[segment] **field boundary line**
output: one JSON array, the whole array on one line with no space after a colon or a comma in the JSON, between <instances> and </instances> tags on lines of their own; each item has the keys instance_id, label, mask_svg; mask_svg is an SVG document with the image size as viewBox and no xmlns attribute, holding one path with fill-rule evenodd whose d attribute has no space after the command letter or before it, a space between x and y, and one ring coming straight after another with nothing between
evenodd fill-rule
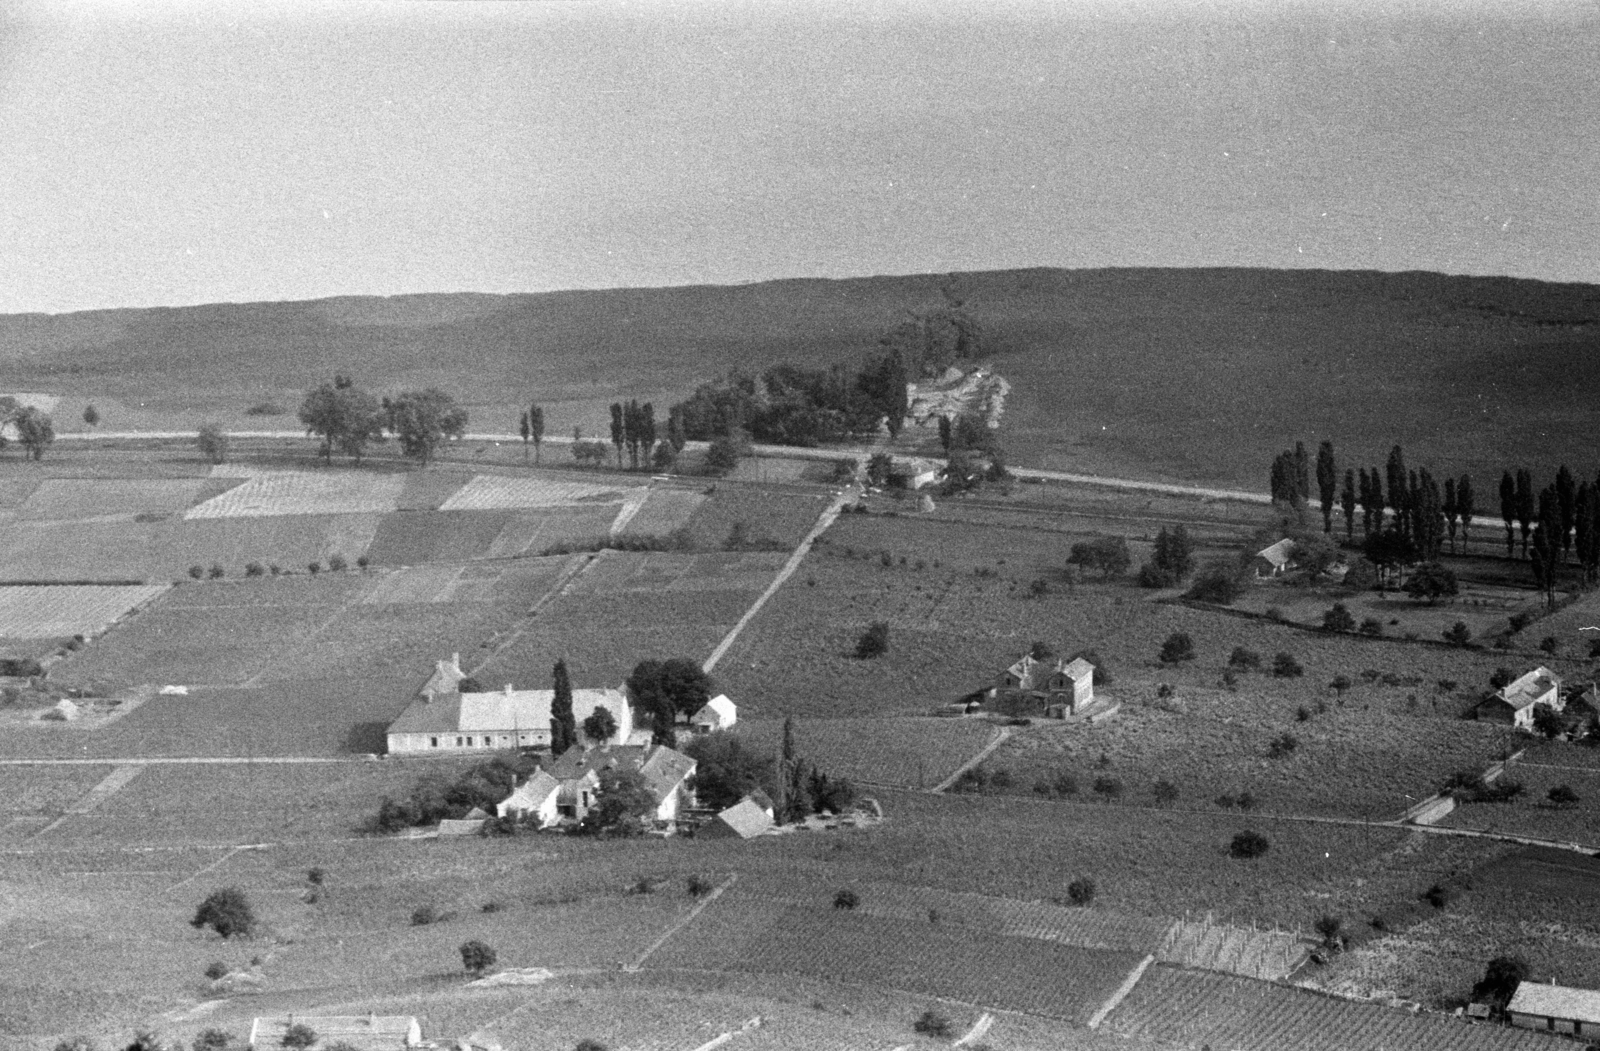
<instances>
[{"instance_id":1,"label":"field boundary line","mask_svg":"<svg viewBox=\"0 0 1600 1051\"><path fill-rule=\"evenodd\" d=\"M761 1026L763 1018L758 1014L743 1024L739 1029L727 1031L707 1042L697 1047L692 1051L711 1051L729 1042L734 1038Z\"/></svg>"},{"instance_id":2,"label":"field boundary line","mask_svg":"<svg viewBox=\"0 0 1600 1051\"><path fill-rule=\"evenodd\" d=\"M1119 986L1097 1010L1086 1023L1087 1027L1092 1030L1097 1029L1108 1015L1130 994L1147 969L1154 961L1154 955L1146 955L1124 979Z\"/></svg>"},{"instance_id":3,"label":"field boundary line","mask_svg":"<svg viewBox=\"0 0 1600 1051\"><path fill-rule=\"evenodd\" d=\"M64 812L34 833L29 838L42 836L66 822L71 816L88 814L143 772L145 766L136 764L119 764L67 808Z\"/></svg>"},{"instance_id":4,"label":"field boundary line","mask_svg":"<svg viewBox=\"0 0 1600 1051\"><path fill-rule=\"evenodd\" d=\"M688 914L667 929L630 964L624 965L623 970L629 972L637 972L650 957L675 934L689 924L708 906L736 882L739 874L733 873L729 878L710 892L690 910Z\"/></svg>"},{"instance_id":5,"label":"field boundary line","mask_svg":"<svg viewBox=\"0 0 1600 1051\"><path fill-rule=\"evenodd\" d=\"M650 490L646 487L644 497L631 500L624 500L608 531L608 536L613 537L619 536L636 515L642 510L648 497Z\"/></svg>"},{"instance_id":6,"label":"field boundary line","mask_svg":"<svg viewBox=\"0 0 1600 1051\"><path fill-rule=\"evenodd\" d=\"M566 592L566 588L580 575L599 560L601 552L591 556L581 553L572 555L545 593L536 600L521 617L522 622L490 650L486 656L467 670L467 675L475 675L527 632L534 617L549 603Z\"/></svg>"},{"instance_id":7,"label":"field boundary line","mask_svg":"<svg viewBox=\"0 0 1600 1051\"><path fill-rule=\"evenodd\" d=\"M979 765L1016 732L1014 728L1007 726L996 728L994 736L979 752L960 766L945 779L926 791L930 794L943 794L967 771Z\"/></svg>"},{"instance_id":8,"label":"field boundary line","mask_svg":"<svg viewBox=\"0 0 1600 1051\"><path fill-rule=\"evenodd\" d=\"M843 489L821 514L772 581L703 663L702 670L709 674L738 638L742 632L770 599L798 568L815 542L837 519L846 501L854 493L850 488Z\"/></svg>"},{"instance_id":9,"label":"field boundary line","mask_svg":"<svg viewBox=\"0 0 1600 1051\"><path fill-rule=\"evenodd\" d=\"M225 852L223 856L197 870L184 879L166 888L164 893L170 893L192 882L201 876L221 866L241 852L255 848L250 845L238 845Z\"/></svg>"},{"instance_id":10,"label":"field boundary line","mask_svg":"<svg viewBox=\"0 0 1600 1051\"><path fill-rule=\"evenodd\" d=\"M964 1047L983 1037L991 1027L995 1019L993 1013L985 1010L979 1018L968 1031L954 1042L953 1046Z\"/></svg>"}]
</instances>

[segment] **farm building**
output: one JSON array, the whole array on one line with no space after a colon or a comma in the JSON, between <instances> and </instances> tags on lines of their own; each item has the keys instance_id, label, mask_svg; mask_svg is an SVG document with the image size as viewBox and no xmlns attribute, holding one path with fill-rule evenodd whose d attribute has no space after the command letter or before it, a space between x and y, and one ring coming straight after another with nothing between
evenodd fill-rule
<instances>
[{"instance_id":1,"label":"farm building","mask_svg":"<svg viewBox=\"0 0 1600 1051\"><path fill-rule=\"evenodd\" d=\"M654 820L661 823L675 823L682 810L692 803L692 780L697 764L695 760L671 748L663 746L654 749L639 770L656 801Z\"/></svg>"},{"instance_id":2,"label":"farm building","mask_svg":"<svg viewBox=\"0 0 1600 1051\"><path fill-rule=\"evenodd\" d=\"M1502 723L1532 731L1534 711L1537 706L1543 705L1559 712L1564 708L1560 679L1547 668L1540 666L1514 680L1478 704L1475 710L1476 719Z\"/></svg>"},{"instance_id":3,"label":"farm building","mask_svg":"<svg viewBox=\"0 0 1600 1051\"><path fill-rule=\"evenodd\" d=\"M420 696L430 699L457 691L458 684L467 677L460 666L460 653L453 653L451 659L437 661L435 670L420 691Z\"/></svg>"},{"instance_id":4,"label":"farm building","mask_svg":"<svg viewBox=\"0 0 1600 1051\"><path fill-rule=\"evenodd\" d=\"M1580 1036L1600 1034L1600 992L1590 990L1523 981L1518 986L1506 1009L1513 1026Z\"/></svg>"},{"instance_id":5,"label":"farm building","mask_svg":"<svg viewBox=\"0 0 1600 1051\"><path fill-rule=\"evenodd\" d=\"M1294 541L1288 538L1284 538L1258 552L1253 561L1256 578L1279 576L1293 565L1292 560Z\"/></svg>"},{"instance_id":6,"label":"farm building","mask_svg":"<svg viewBox=\"0 0 1600 1051\"><path fill-rule=\"evenodd\" d=\"M304 1025L312 1030L317 1038L310 1051L342 1044L360 1051L389 1051L422 1046L423 1042L419 1020L413 1016L319 1016L290 1014L283 1016L256 1017L252 1023L248 1044L251 1051L264 1051L285 1046L284 1037L291 1026Z\"/></svg>"},{"instance_id":7,"label":"farm building","mask_svg":"<svg viewBox=\"0 0 1600 1051\"><path fill-rule=\"evenodd\" d=\"M1060 717L1075 715L1094 703L1093 682L1094 665L1080 657L1067 662L1060 659L1046 661L1038 660L1028 653L1002 674L994 692L998 701L1007 695L1035 694L1042 700L1048 713Z\"/></svg>"},{"instance_id":8,"label":"farm building","mask_svg":"<svg viewBox=\"0 0 1600 1051\"><path fill-rule=\"evenodd\" d=\"M696 832L696 836L714 839L738 838L747 839L761 835L773 826L773 819L770 809L763 807L748 795L738 803L720 812L708 823Z\"/></svg>"},{"instance_id":9,"label":"farm building","mask_svg":"<svg viewBox=\"0 0 1600 1051\"><path fill-rule=\"evenodd\" d=\"M735 725L737 718L737 707L724 693L713 698L690 718L690 724L697 732L706 733L727 729Z\"/></svg>"},{"instance_id":10,"label":"farm building","mask_svg":"<svg viewBox=\"0 0 1600 1051\"><path fill-rule=\"evenodd\" d=\"M509 685L502 691L475 693L450 692L414 700L386 730L389 754L410 754L445 751L482 751L549 745L553 690L515 690ZM600 708L609 710L618 727L609 742L626 743L633 732L633 717L625 688L579 689L573 690L573 713L578 726Z\"/></svg>"},{"instance_id":11,"label":"farm building","mask_svg":"<svg viewBox=\"0 0 1600 1051\"><path fill-rule=\"evenodd\" d=\"M559 819L581 820L599 797L600 774L609 769L633 769L641 775L655 803L651 817L654 822L671 825L693 800L692 781L696 765L694 760L668 747L642 748L622 746L570 749L543 768L542 772L556 783L555 810Z\"/></svg>"},{"instance_id":12,"label":"farm building","mask_svg":"<svg viewBox=\"0 0 1600 1051\"><path fill-rule=\"evenodd\" d=\"M515 786L511 794L497 805L496 814L502 818L531 819L540 827L546 827L555 823L559 819L558 802L560 783L545 770L537 770L520 785Z\"/></svg>"},{"instance_id":13,"label":"farm building","mask_svg":"<svg viewBox=\"0 0 1600 1051\"><path fill-rule=\"evenodd\" d=\"M941 471L941 466L933 461L917 457L894 457L890 472L890 483L899 487L914 490L920 489L937 481Z\"/></svg>"}]
</instances>

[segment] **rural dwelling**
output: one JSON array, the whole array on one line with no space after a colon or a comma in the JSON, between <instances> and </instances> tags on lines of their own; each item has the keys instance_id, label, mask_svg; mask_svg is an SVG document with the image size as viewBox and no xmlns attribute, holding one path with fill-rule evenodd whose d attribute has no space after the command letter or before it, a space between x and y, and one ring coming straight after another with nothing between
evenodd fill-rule
<instances>
[{"instance_id":1,"label":"rural dwelling","mask_svg":"<svg viewBox=\"0 0 1600 1051\"><path fill-rule=\"evenodd\" d=\"M1523 981L1518 986L1506 1009L1513 1026L1578 1036L1600 1036L1600 992L1590 990Z\"/></svg>"},{"instance_id":2,"label":"rural dwelling","mask_svg":"<svg viewBox=\"0 0 1600 1051\"><path fill-rule=\"evenodd\" d=\"M1511 725L1516 728L1532 731L1534 710L1540 704L1559 712L1563 709L1560 679L1547 668L1540 666L1518 678L1478 704L1475 710L1476 719Z\"/></svg>"},{"instance_id":3,"label":"rural dwelling","mask_svg":"<svg viewBox=\"0 0 1600 1051\"><path fill-rule=\"evenodd\" d=\"M681 813L694 803L692 780L697 764L695 760L669 747L662 746L655 749L638 769L657 801L653 817L657 823L675 823Z\"/></svg>"},{"instance_id":4,"label":"rural dwelling","mask_svg":"<svg viewBox=\"0 0 1600 1051\"><path fill-rule=\"evenodd\" d=\"M916 490L932 484L938 480L942 468L937 462L918 457L894 457L890 472L891 484L906 489Z\"/></svg>"},{"instance_id":5,"label":"rural dwelling","mask_svg":"<svg viewBox=\"0 0 1600 1051\"><path fill-rule=\"evenodd\" d=\"M541 828L555 824L559 820L558 803L560 783L546 771L538 769L520 785L515 786L511 794L496 806L496 816L502 818L510 817L520 820L527 820Z\"/></svg>"},{"instance_id":6,"label":"rural dwelling","mask_svg":"<svg viewBox=\"0 0 1600 1051\"><path fill-rule=\"evenodd\" d=\"M761 835L774 826L771 810L764 808L755 800L748 796L738 803L720 812L709 822L696 832L696 836L714 839L738 838L747 839Z\"/></svg>"},{"instance_id":7,"label":"rural dwelling","mask_svg":"<svg viewBox=\"0 0 1600 1051\"><path fill-rule=\"evenodd\" d=\"M323 1016L290 1014L282 1016L257 1017L252 1022L248 1045L251 1051L275 1051L284 1046L283 1037L290 1027L297 1024L309 1027L316 1034L317 1040L309 1050L315 1051L342 1044L360 1051L395 1051L399 1049L419 1047L423 1044L420 1023L415 1016Z\"/></svg>"},{"instance_id":8,"label":"rural dwelling","mask_svg":"<svg viewBox=\"0 0 1600 1051\"><path fill-rule=\"evenodd\" d=\"M1046 712L1056 718L1076 715L1094 703L1093 684L1094 665L1079 656L1069 662L1058 659L1041 661L1028 654L1008 668L1002 675L996 688L997 700L1005 700L1005 695L1034 694L1043 702Z\"/></svg>"},{"instance_id":9,"label":"rural dwelling","mask_svg":"<svg viewBox=\"0 0 1600 1051\"><path fill-rule=\"evenodd\" d=\"M1295 542L1286 537L1263 549L1256 554L1254 561L1255 577L1260 578L1278 576L1292 566L1292 556Z\"/></svg>"},{"instance_id":10,"label":"rural dwelling","mask_svg":"<svg viewBox=\"0 0 1600 1051\"><path fill-rule=\"evenodd\" d=\"M549 746L552 690L514 690L509 684L501 691L462 693L454 691L415 699L387 729L388 753L399 754L475 751ZM582 723L601 707L610 711L618 729L607 743L625 743L634 732L632 710L624 688L573 690L573 713L581 734Z\"/></svg>"},{"instance_id":11,"label":"rural dwelling","mask_svg":"<svg viewBox=\"0 0 1600 1051\"><path fill-rule=\"evenodd\" d=\"M737 706L724 694L719 694L700 709L690 719L691 726L699 733L707 733L728 729L735 725L737 717Z\"/></svg>"},{"instance_id":12,"label":"rural dwelling","mask_svg":"<svg viewBox=\"0 0 1600 1051\"><path fill-rule=\"evenodd\" d=\"M60 701L45 713L45 718L58 721L75 721L80 717L81 713L79 706L69 699L63 697Z\"/></svg>"}]
</instances>

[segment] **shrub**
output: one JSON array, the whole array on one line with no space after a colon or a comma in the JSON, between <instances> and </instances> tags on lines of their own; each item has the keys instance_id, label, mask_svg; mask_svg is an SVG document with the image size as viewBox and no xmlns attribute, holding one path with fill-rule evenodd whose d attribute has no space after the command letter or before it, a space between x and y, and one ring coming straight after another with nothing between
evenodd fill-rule
<instances>
[{"instance_id":1,"label":"shrub","mask_svg":"<svg viewBox=\"0 0 1600 1051\"><path fill-rule=\"evenodd\" d=\"M224 1030L212 1027L201 1031L196 1037L192 1045L193 1051L225 1051L232 1046L233 1042L232 1034Z\"/></svg>"},{"instance_id":2,"label":"shrub","mask_svg":"<svg viewBox=\"0 0 1600 1051\"><path fill-rule=\"evenodd\" d=\"M1269 606L1265 611L1265 618L1271 621L1280 623L1286 620L1284 612L1280 607L1274 606Z\"/></svg>"},{"instance_id":3,"label":"shrub","mask_svg":"<svg viewBox=\"0 0 1600 1051\"><path fill-rule=\"evenodd\" d=\"M1449 889L1440 883L1434 883L1421 895L1421 899L1436 909L1442 909L1449 903L1451 896Z\"/></svg>"},{"instance_id":4,"label":"shrub","mask_svg":"<svg viewBox=\"0 0 1600 1051\"><path fill-rule=\"evenodd\" d=\"M1233 809L1237 804L1237 798L1234 794L1225 793L1216 797L1214 801L1219 808L1228 809Z\"/></svg>"},{"instance_id":5,"label":"shrub","mask_svg":"<svg viewBox=\"0 0 1600 1051\"><path fill-rule=\"evenodd\" d=\"M321 568L320 562L313 561L307 564L308 572L314 576L320 572Z\"/></svg>"},{"instance_id":6,"label":"shrub","mask_svg":"<svg viewBox=\"0 0 1600 1051\"><path fill-rule=\"evenodd\" d=\"M1253 810L1257 802L1254 796L1250 792L1246 791L1238 794L1236 798L1236 804L1239 809L1246 811Z\"/></svg>"},{"instance_id":7,"label":"shrub","mask_svg":"<svg viewBox=\"0 0 1600 1051\"><path fill-rule=\"evenodd\" d=\"M318 1040L316 1032L309 1026L303 1023L292 1023L286 1030L281 1040L281 1047L296 1049L304 1049L312 1047Z\"/></svg>"},{"instance_id":8,"label":"shrub","mask_svg":"<svg viewBox=\"0 0 1600 1051\"><path fill-rule=\"evenodd\" d=\"M495 964L497 957L496 951L489 945L479 940L469 940L459 947L463 968L469 975L480 976Z\"/></svg>"},{"instance_id":9,"label":"shrub","mask_svg":"<svg viewBox=\"0 0 1600 1051\"><path fill-rule=\"evenodd\" d=\"M846 887L836 892L832 902L834 909L851 910L857 908L860 902L859 895L853 890Z\"/></svg>"},{"instance_id":10,"label":"shrub","mask_svg":"<svg viewBox=\"0 0 1600 1051\"><path fill-rule=\"evenodd\" d=\"M1348 632L1355 629L1356 623L1352 615L1344 604L1337 603L1324 613L1322 623L1322 630L1332 632Z\"/></svg>"},{"instance_id":11,"label":"shrub","mask_svg":"<svg viewBox=\"0 0 1600 1051\"><path fill-rule=\"evenodd\" d=\"M1548 654L1553 655L1560 649L1560 641L1553 636L1547 636L1538 643L1538 649Z\"/></svg>"},{"instance_id":12,"label":"shrub","mask_svg":"<svg viewBox=\"0 0 1600 1051\"><path fill-rule=\"evenodd\" d=\"M203 579L205 572L205 568L197 564L190 566L187 572L192 579L198 580Z\"/></svg>"},{"instance_id":13,"label":"shrub","mask_svg":"<svg viewBox=\"0 0 1600 1051\"><path fill-rule=\"evenodd\" d=\"M275 577L280 576L284 572L280 566L275 563L269 565L269 571L271 576Z\"/></svg>"},{"instance_id":14,"label":"shrub","mask_svg":"<svg viewBox=\"0 0 1600 1051\"><path fill-rule=\"evenodd\" d=\"M214 981L223 977L229 973L229 969L225 964L220 961L214 961L206 967L203 973L206 978Z\"/></svg>"},{"instance_id":15,"label":"shrub","mask_svg":"<svg viewBox=\"0 0 1600 1051\"><path fill-rule=\"evenodd\" d=\"M210 579L222 579L225 575L225 571L224 567L217 563L213 563L207 574Z\"/></svg>"},{"instance_id":16,"label":"shrub","mask_svg":"<svg viewBox=\"0 0 1600 1051\"><path fill-rule=\"evenodd\" d=\"M1531 613L1524 611L1512 615L1509 619L1509 626L1512 633L1520 632L1532 622L1533 618Z\"/></svg>"},{"instance_id":17,"label":"shrub","mask_svg":"<svg viewBox=\"0 0 1600 1051\"><path fill-rule=\"evenodd\" d=\"M1262 662L1261 656L1256 652L1243 647L1236 647L1230 654L1228 662L1229 667L1248 671L1259 668Z\"/></svg>"},{"instance_id":18,"label":"shrub","mask_svg":"<svg viewBox=\"0 0 1600 1051\"><path fill-rule=\"evenodd\" d=\"M1051 786L1055 794L1063 796L1072 796L1077 794L1079 789L1077 779L1072 774L1063 772L1055 775Z\"/></svg>"},{"instance_id":19,"label":"shrub","mask_svg":"<svg viewBox=\"0 0 1600 1051\"><path fill-rule=\"evenodd\" d=\"M1195 655L1193 639L1187 633L1175 632L1166 639L1161 648L1159 655L1160 661L1165 664L1171 664L1194 659Z\"/></svg>"},{"instance_id":20,"label":"shrub","mask_svg":"<svg viewBox=\"0 0 1600 1051\"><path fill-rule=\"evenodd\" d=\"M265 573L265 568L260 562L252 561L245 566L245 575L248 577L262 577Z\"/></svg>"},{"instance_id":21,"label":"shrub","mask_svg":"<svg viewBox=\"0 0 1600 1051\"><path fill-rule=\"evenodd\" d=\"M262 402L251 406L244 411L247 416L259 416L282 415L286 414L288 410L282 406L271 402Z\"/></svg>"},{"instance_id":22,"label":"shrub","mask_svg":"<svg viewBox=\"0 0 1600 1051\"><path fill-rule=\"evenodd\" d=\"M1124 789L1122 782L1116 778L1108 776L1103 776L1095 779L1092 787L1094 792L1109 801L1117 799L1122 796Z\"/></svg>"},{"instance_id":23,"label":"shrub","mask_svg":"<svg viewBox=\"0 0 1600 1051\"><path fill-rule=\"evenodd\" d=\"M608 1047L600 1042L592 1039L587 1038L580 1041L575 1047L574 1051L609 1051Z\"/></svg>"},{"instance_id":24,"label":"shrub","mask_svg":"<svg viewBox=\"0 0 1600 1051\"><path fill-rule=\"evenodd\" d=\"M1074 906L1086 907L1092 904L1096 896L1097 889L1094 879L1086 877L1081 877L1070 882L1067 891L1069 900Z\"/></svg>"},{"instance_id":25,"label":"shrub","mask_svg":"<svg viewBox=\"0 0 1600 1051\"><path fill-rule=\"evenodd\" d=\"M307 882L313 885L319 886L323 884L326 874L324 869L314 866L307 870Z\"/></svg>"},{"instance_id":26,"label":"shrub","mask_svg":"<svg viewBox=\"0 0 1600 1051\"><path fill-rule=\"evenodd\" d=\"M1237 691L1238 685L1238 678L1236 672L1231 668L1225 668L1221 680L1222 687L1230 692Z\"/></svg>"},{"instance_id":27,"label":"shrub","mask_svg":"<svg viewBox=\"0 0 1600 1051\"><path fill-rule=\"evenodd\" d=\"M1299 747L1299 741L1294 735L1286 731L1273 739L1269 747L1269 757L1274 758L1281 758L1291 754Z\"/></svg>"},{"instance_id":28,"label":"shrub","mask_svg":"<svg viewBox=\"0 0 1600 1051\"><path fill-rule=\"evenodd\" d=\"M1329 687L1334 690L1336 694L1342 697L1342 694L1353 686L1352 680L1346 675L1341 674L1336 676L1329 682Z\"/></svg>"},{"instance_id":29,"label":"shrub","mask_svg":"<svg viewBox=\"0 0 1600 1051\"><path fill-rule=\"evenodd\" d=\"M364 570L370 566L370 557L364 554L355 559L357 567Z\"/></svg>"},{"instance_id":30,"label":"shrub","mask_svg":"<svg viewBox=\"0 0 1600 1051\"><path fill-rule=\"evenodd\" d=\"M1310 720L1311 716L1311 711L1304 706L1299 706L1296 711L1295 716L1297 722L1306 722Z\"/></svg>"},{"instance_id":31,"label":"shrub","mask_svg":"<svg viewBox=\"0 0 1600 1051\"><path fill-rule=\"evenodd\" d=\"M1280 652L1274 657L1273 672L1274 676L1281 678L1298 677L1304 675L1304 669L1289 652Z\"/></svg>"},{"instance_id":32,"label":"shrub","mask_svg":"<svg viewBox=\"0 0 1600 1051\"><path fill-rule=\"evenodd\" d=\"M503 903L497 900L491 900L484 903L480 908L480 912L486 914L495 914L503 911L506 907Z\"/></svg>"},{"instance_id":33,"label":"shrub","mask_svg":"<svg viewBox=\"0 0 1600 1051\"><path fill-rule=\"evenodd\" d=\"M710 881L700 876L696 875L690 877L687 882L687 890L690 895L697 898L705 896L710 893L713 887Z\"/></svg>"},{"instance_id":34,"label":"shrub","mask_svg":"<svg viewBox=\"0 0 1600 1051\"><path fill-rule=\"evenodd\" d=\"M252 933L256 922L251 905L242 890L237 887L228 887L213 892L198 907L190 925L198 929L209 926L222 938L247 937Z\"/></svg>"},{"instance_id":35,"label":"shrub","mask_svg":"<svg viewBox=\"0 0 1600 1051\"><path fill-rule=\"evenodd\" d=\"M1220 560L1211 563L1201 570L1184 596L1193 600L1222 605L1230 605L1241 595L1244 586L1239 567L1230 560Z\"/></svg>"},{"instance_id":36,"label":"shrub","mask_svg":"<svg viewBox=\"0 0 1600 1051\"><path fill-rule=\"evenodd\" d=\"M913 1028L915 1032L924 1035L944 1038L952 1035L953 1031L952 1023L948 1018L931 1009L924 1011L920 1017L913 1022Z\"/></svg>"},{"instance_id":37,"label":"shrub","mask_svg":"<svg viewBox=\"0 0 1600 1051\"><path fill-rule=\"evenodd\" d=\"M414 909L410 917L411 926L423 926L441 922L444 918L442 913L433 904L423 904Z\"/></svg>"},{"instance_id":38,"label":"shrub","mask_svg":"<svg viewBox=\"0 0 1600 1051\"><path fill-rule=\"evenodd\" d=\"M1172 782L1163 779L1155 782L1153 789L1153 795L1158 804L1166 805L1175 801L1179 795L1179 790Z\"/></svg>"},{"instance_id":39,"label":"shrub","mask_svg":"<svg viewBox=\"0 0 1600 1051\"><path fill-rule=\"evenodd\" d=\"M56 1045L53 1051L97 1051L97 1045L89 1038L81 1035L61 1040Z\"/></svg>"},{"instance_id":40,"label":"shrub","mask_svg":"<svg viewBox=\"0 0 1600 1051\"><path fill-rule=\"evenodd\" d=\"M1568 807L1576 805L1580 800L1579 796L1569 785L1561 784L1550 789L1547 794L1548 801L1557 807Z\"/></svg>"},{"instance_id":41,"label":"shrub","mask_svg":"<svg viewBox=\"0 0 1600 1051\"><path fill-rule=\"evenodd\" d=\"M1343 922L1340 917L1330 914L1324 914L1314 922L1313 929L1320 936L1323 947L1332 950L1337 950L1343 946L1346 938Z\"/></svg>"},{"instance_id":42,"label":"shrub","mask_svg":"<svg viewBox=\"0 0 1600 1051\"><path fill-rule=\"evenodd\" d=\"M329 556L327 563L330 570L334 572L342 572L346 570L348 566L346 559L341 554L334 554Z\"/></svg>"},{"instance_id":43,"label":"shrub","mask_svg":"<svg viewBox=\"0 0 1600 1051\"><path fill-rule=\"evenodd\" d=\"M1264 835L1256 832L1247 830L1236 834L1232 839L1229 849L1230 856L1237 859L1256 859L1267 853L1270 848L1270 843Z\"/></svg>"},{"instance_id":44,"label":"shrub","mask_svg":"<svg viewBox=\"0 0 1600 1051\"><path fill-rule=\"evenodd\" d=\"M1362 620L1357 630L1361 635L1372 637L1377 637L1383 635L1383 627L1382 622L1377 618L1369 617Z\"/></svg>"},{"instance_id":45,"label":"shrub","mask_svg":"<svg viewBox=\"0 0 1600 1051\"><path fill-rule=\"evenodd\" d=\"M861 659L873 659L889 651L889 624L885 621L874 621L858 640L854 656Z\"/></svg>"},{"instance_id":46,"label":"shrub","mask_svg":"<svg viewBox=\"0 0 1600 1051\"><path fill-rule=\"evenodd\" d=\"M1458 621L1442 633L1444 641L1458 647L1467 647L1472 639L1471 631L1465 623Z\"/></svg>"},{"instance_id":47,"label":"shrub","mask_svg":"<svg viewBox=\"0 0 1600 1051\"><path fill-rule=\"evenodd\" d=\"M1491 675L1489 681L1490 688L1499 689L1510 684L1517 677L1511 669L1504 667L1497 667Z\"/></svg>"}]
</instances>

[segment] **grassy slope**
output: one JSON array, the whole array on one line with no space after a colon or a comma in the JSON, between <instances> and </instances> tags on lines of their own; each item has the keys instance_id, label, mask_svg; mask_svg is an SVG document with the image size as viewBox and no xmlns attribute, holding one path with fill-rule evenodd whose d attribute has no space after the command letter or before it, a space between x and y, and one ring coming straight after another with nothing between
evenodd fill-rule
<instances>
[{"instance_id":1,"label":"grassy slope","mask_svg":"<svg viewBox=\"0 0 1600 1051\"><path fill-rule=\"evenodd\" d=\"M1496 475L1512 454L1534 465L1593 462L1595 446L1581 409L1600 389L1600 378L1581 366L1600 343L1600 288L1421 273L1216 270L1015 271L964 275L959 286L1001 370L1014 384L1007 442L1017 463L1261 486L1271 454L1296 439L1327 439L1370 464L1398 440L1418 462ZM17 387L67 395L57 416L74 426L83 400L97 399L108 427L191 423L207 415L243 425L245 405L271 397L292 410L309 377L341 366L378 387L439 383L474 408L474 425L512 429L516 392L546 403L549 432L604 430L604 404L620 395L668 401L726 368L786 360L819 363L854 359L909 310L936 306L942 275L839 280L798 280L739 286L489 296L465 294L0 317L0 357ZM252 420L287 425L293 416Z\"/></svg>"}]
</instances>

